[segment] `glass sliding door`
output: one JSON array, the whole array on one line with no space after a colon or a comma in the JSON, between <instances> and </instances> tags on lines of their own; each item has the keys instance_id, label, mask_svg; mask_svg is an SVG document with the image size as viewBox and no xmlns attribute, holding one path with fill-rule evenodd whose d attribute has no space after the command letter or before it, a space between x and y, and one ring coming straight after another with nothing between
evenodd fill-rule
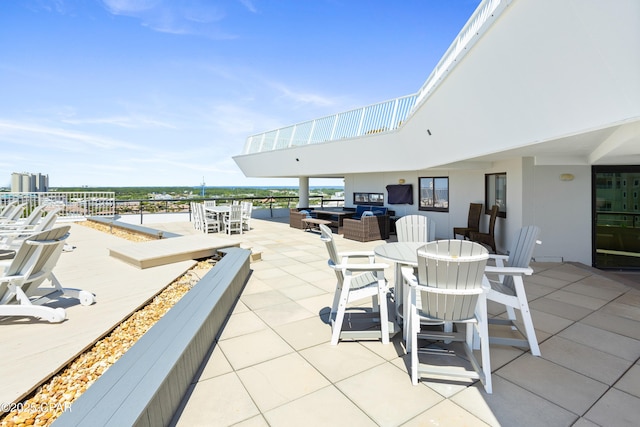
<instances>
[{"instance_id":1,"label":"glass sliding door","mask_svg":"<svg viewBox=\"0 0 640 427\"><path fill-rule=\"evenodd\" d=\"M593 212L593 259L594 267L606 269L640 269L640 166L594 166L592 170Z\"/></svg>"}]
</instances>

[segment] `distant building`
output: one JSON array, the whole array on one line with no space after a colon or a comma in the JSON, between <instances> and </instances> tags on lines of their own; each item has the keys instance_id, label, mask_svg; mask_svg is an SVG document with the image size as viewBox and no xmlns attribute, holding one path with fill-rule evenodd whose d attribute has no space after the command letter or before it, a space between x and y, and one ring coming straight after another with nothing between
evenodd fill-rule
<instances>
[{"instance_id":1,"label":"distant building","mask_svg":"<svg viewBox=\"0 0 640 427\"><path fill-rule=\"evenodd\" d=\"M35 174L27 173L16 173L12 173L11 186L11 192L47 192L49 187L49 180L48 175L44 175L39 173Z\"/></svg>"}]
</instances>

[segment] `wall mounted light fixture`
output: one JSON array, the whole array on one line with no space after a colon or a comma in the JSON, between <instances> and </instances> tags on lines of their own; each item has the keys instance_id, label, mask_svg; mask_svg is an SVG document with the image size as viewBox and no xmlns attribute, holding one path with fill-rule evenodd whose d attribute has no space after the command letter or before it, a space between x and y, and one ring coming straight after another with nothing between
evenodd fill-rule
<instances>
[{"instance_id":1,"label":"wall mounted light fixture","mask_svg":"<svg viewBox=\"0 0 640 427\"><path fill-rule=\"evenodd\" d=\"M563 181L571 181L575 178L573 174L568 173L564 173L560 175L560 180Z\"/></svg>"},{"instance_id":2,"label":"wall mounted light fixture","mask_svg":"<svg viewBox=\"0 0 640 427\"><path fill-rule=\"evenodd\" d=\"M401 185L405 183L405 179L399 179L399 184L401 184Z\"/></svg>"}]
</instances>

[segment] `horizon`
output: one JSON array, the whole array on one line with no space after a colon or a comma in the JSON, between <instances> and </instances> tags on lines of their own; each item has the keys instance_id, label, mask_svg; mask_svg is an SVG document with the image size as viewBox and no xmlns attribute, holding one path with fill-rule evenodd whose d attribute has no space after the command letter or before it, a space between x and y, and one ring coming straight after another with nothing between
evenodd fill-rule
<instances>
[{"instance_id":1,"label":"horizon","mask_svg":"<svg viewBox=\"0 0 640 427\"><path fill-rule=\"evenodd\" d=\"M241 154L247 136L417 92L481 1L477 0L408 0L398 5L370 0L261 3L253 0L192 1L187 3L164 0L143 4L130 0L30 0L23 2L3 2L0 17L0 36L5 41L0 69L4 101L0 106L0 176L9 187L11 173L19 171L49 175L51 187L90 186L165 186L169 182L184 186L198 186L203 180L219 186L297 185L297 178L246 178L231 157ZM334 185L335 179L311 178L310 185Z\"/></svg>"}]
</instances>

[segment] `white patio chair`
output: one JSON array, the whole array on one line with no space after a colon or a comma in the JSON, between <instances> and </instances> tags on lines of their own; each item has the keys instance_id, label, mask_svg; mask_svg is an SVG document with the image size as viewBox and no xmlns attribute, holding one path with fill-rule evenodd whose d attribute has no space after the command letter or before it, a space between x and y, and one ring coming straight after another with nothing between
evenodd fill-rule
<instances>
[{"instance_id":1,"label":"white patio chair","mask_svg":"<svg viewBox=\"0 0 640 427\"><path fill-rule=\"evenodd\" d=\"M491 343L529 348L532 355L537 356L541 355L524 287L523 276L532 274L533 270L529 266L536 245L541 243L538 239L540 228L536 226L526 226L521 229L512 244L508 256L502 255L490 255L491 259L495 260L496 266L487 265L485 271L488 275L491 287L486 299L505 305L508 319L491 318L489 323L510 326L512 330L517 331L525 337L525 339L501 337L493 336L489 338ZM516 322L515 308L520 311L525 331L520 330Z\"/></svg>"},{"instance_id":2,"label":"white patio chair","mask_svg":"<svg viewBox=\"0 0 640 427\"><path fill-rule=\"evenodd\" d=\"M55 277L52 271L58 260L66 240L70 226L64 226L41 232L24 241L9 265L0 276L0 316L35 317L54 323L63 321L66 317L65 310L60 307L56 308L44 305L62 297L75 298L83 305L91 305L95 300L95 296L91 292L75 289L63 288ZM53 286L39 286L49 279Z\"/></svg>"},{"instance_id":3,"label":"white patio chair","mask_svg":"<svg viewBox=\"0 0 640 427\"><path fill-rule=\"evenodd\" d=\"M0 225L11 224L17 222L21 217L28 203L19 203L14 206L8 211L4 217L0 218Z\"/></svg>"},{"instance_id":4,"label":"white patio chair","mask_svg":"<svg viewBox=\"0 0 640 427\"><path fill-rule=\"evenodd\" d=\"M253 204L252 202L243 202L241 203L242 209L243 228L248 231L252 228L250 227Z\"/></svg>"},{"instance_id":5,"label":"white patio chair","mask_svg":"<svg viewBox=\"0 0 640 427\"><path fill-rule=\"evenodd\" d=\"M484 279L484 271L488 256L488 250L479 244L460 240L443 240L427 243L418 250L418 279L411 268L403 268L403 277L410 286L411 302L409 320L406 324L409 329L407 347L411 360L411 382L416 385L421 377L427 376L481 379L487 393L492 393L491 373L486 306L486 295L489 286ZM447 342L462 342L466 357L474 370L462 369L463 359L453 358L454 350L448 349ZM479 364L473 353L474 329L480 337L481 364ZM448 322L466 325L465 331L443 331L443 325ZM418 338L430 341L440 341L436 347L432 343L423 348L418 348ZM419 353L428 353L430 358L420 361ZM446 361L442 364L435 364L442 357ZM429 323L429 327L424 327L423 323Z\"/></svg>"},{"instance_id":6,"label":"white patio chair","mask_svg":"<svg viewBox=\"0 0 640 427\"><path fill-rule=\"evenodd\" d=\"M337 279L336 288L329 318L332 329L331 344L337 346L342 334L345 317L349 303L367 298L372 298L372 313L376 314L373 318L362 315L363 319L356 319L355 315L349 315L349 323L353 326L363 322L363 330L370 330L373 325L379 323L380 329L373 332L370 336L380 338L383 344L389 344L389 331L387 301L389 290L384 274L387 264L375 263L375 254L369 251L363 252L338 252L335 243L331 229L325 225L319 225L321 233L321 240L325 242L329 255L328 265L335 271ZM369 263L357 262L351 262L355 258L367 258ZM362 311L362 307L358 306L357 310Z\"/></svg>"},{"instance_id":7,"label":"white patio chair","mask_svg":"<svg viewBox=\"0 0 640 427\"><path fill-rule=\"evenodd\" d=\"M191 202L190 205L192 217L191 216L191 221L195 230L201 230L202 226L201 215L199 207L197 202Z\"/></svg>"},{"instance_id":8,"label":"white patio chair","mask_svg":"<svg viewBox=\"0 0 640 427\"><path fill-rule=\"evenodd\" d=\"M4 207L0 212L0 220L2 220L6 218L12 213L19 202L17 201L13 201L4 206Z\"/></svg>"},{"instance_id":9,"label":"white patio chair","mask_svg":"<svg viewBox=\"0 0 640 427\"><path fill-rule=\"evenodd\" d=\"M212 233L220 231L220 222L218 219L217 215L208 214L203 203L196 203L196 209L198 212L198 218L200 222L199 229L201 231L204 233Z\"/></svg>"},{"instance_id":10,"label":"white patio chair","mask_svg":"<svg viewBox=\"0 0 640 427\"><path fill-rule=\"evenodd\" d=\"M423 215L406 215L397 220L395 224L396 228L397 240L400 242L429 242L435 240L435 221Z\"/></svg>"},{"instance_id":11,"label":"white patio chair","mask_svg":"<svg viewBox=\"0 0 640 427\"><path fill-rule=\"evenodd\" d=\"M235 204L230 206L230 210L224 217L222 221L225 232L230 235L232 232L237 231L241 234L243 233L243 229L242 208L240 204Z\"/></svg>"},{"instance_id":12,"label":"white patio chair","mask_svg":"<svg viewBox=\"0 0 640 427\"><path fill-rule=\"evenodd\" d=\"M396 233L398 242L421 242L425 243L435 240L435 221L423 215L406 215L397 220L395 224L396 228ZM395 297L401 302L400 306L402 311L402 319L407 318L409 306L409 295L408 288L400 284L396 284L395 289ZM406 340L406 328L403 335Z\"/></svg>"},{"instance_id":13,"label":"white patio chair","mask_svg":"<svg viewBox=\"0 0 640 427\"><path fill-rule=\"evenodd\" d=\"M0 248L5 249L16 249L21 245L23 241L40 232L49 230L53 228L57 220L58 216L57 214L61 208L56 208L46 213L45 217L40 217L38 222L31 226L20 227L15 230L0 230Z\"/></svg>"},{"instance_id":14,"label":"white patio chair","mask_svg":"<svg viewBox=\"0 0 640 427\"><path fill-rule=\"evenodd\" d=\"M27 230L35 227L42 217L45 205L39 205L34 208L29 214L26 218L21 219L8 223L0 224L0 232L10 230Z\"/></svg>"}]
</instances>

